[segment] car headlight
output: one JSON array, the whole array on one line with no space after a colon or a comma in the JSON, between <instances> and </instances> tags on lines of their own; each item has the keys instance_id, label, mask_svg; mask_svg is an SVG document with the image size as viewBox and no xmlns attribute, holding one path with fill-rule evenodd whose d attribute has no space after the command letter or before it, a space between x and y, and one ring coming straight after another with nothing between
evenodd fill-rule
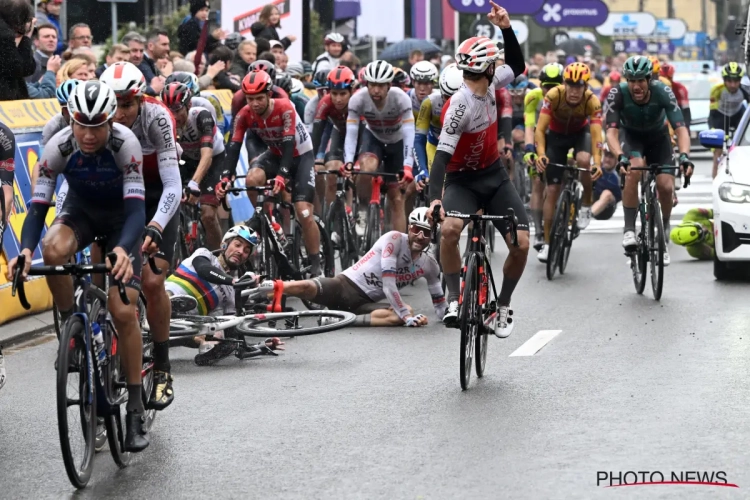
<instances>
[{"instance_id":1,"label":"car headlight","mask_svg":"<svg viewBox=\"0 0 750 500\"><path fill-rule=\"evenodd\" d=\"M750 186L742 185L728 182L720 185L718 191L720 199L723 201L731 203L750 203Z\"/></svg>"}]
</instances>

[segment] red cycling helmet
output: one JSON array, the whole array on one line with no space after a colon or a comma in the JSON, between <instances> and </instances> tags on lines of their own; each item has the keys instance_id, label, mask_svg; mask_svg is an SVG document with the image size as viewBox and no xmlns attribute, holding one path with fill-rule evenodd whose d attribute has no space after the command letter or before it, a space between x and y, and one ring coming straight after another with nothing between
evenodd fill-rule
<instances>
[{"instance_id":1,"label":"red cycling helmet","mask_svg":"<svg viewBox=\"0 0 750 500\"><path fill-rule=\"evenodd\" d=\"M338 66L329 72L327 79L327 84L330 89L343 90L352 89L355 81L355 77L353 71L347 67L343 66Z\"/></svg>"},{"instance_id":2,"label":"red cycling helmet","mask_svg":"<svg viewBox=\"0 0 750 500\"><path fill-rule=\"evenodd\" d=\"M616 71L613 71L609 73L609 76L610 82L620 82L621 80L621 75L620 73Z\"/></svg>"},{"instance_id":3,"label":"red cycling helmet","mask_svg":"<svg viewBox=\"0 0 750 500\"><path fill-rule=\"evenodd\" d=\"M364 77L366 69L366 67L362 67L359 71L357 76L359 83L363 86L365 86L367 82L366 81Z\"/></svg>"},{"instance_id":4,"label":"red cycling helmet","mask_svg":"<svg viewBox=\"0 0 750 500\"><path fill-rule=\"evenodd\" d=\"M245 95L255 95L270 91L273 84L271 77L265 71L259 70L253 70L245 76L242 82L242 90Z\"/></svg>"},{"instance_id":5,"label":"red cycling helmet","mask_svg":"<svg viewBox=\"0 0 750 500\"><path fill-rule=\"evenodd\" d=\"M190 100L191 96L191 92L185 84L178 82L173 82L163 88L160 95L162 101L170 110L177 111L183 108Z\"/></svg>"},{"instance_id":6,"label":"red cycling helmet","mask_svg":"<svg viewBox=\"0 0 750 500\"><path fill-rule=\"evenodd\" d=\"M667 78L671 80L673 77L675 73L675 67L672 65L668 63L663 63L660 68L660 76L666 77Z\"/></svg>"}]
</instances>

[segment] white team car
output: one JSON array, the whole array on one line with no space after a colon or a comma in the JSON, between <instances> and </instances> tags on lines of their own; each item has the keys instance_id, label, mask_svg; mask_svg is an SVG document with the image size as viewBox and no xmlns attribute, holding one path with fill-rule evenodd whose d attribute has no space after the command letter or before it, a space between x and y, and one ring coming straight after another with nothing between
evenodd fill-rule
<instances>
[{"instance_id":1,"label":"white team car","mask_svg":"<svg viewBox=\"0 0 750 500\"><path fill-rule=\"evenodd\" d=\"M750 268L750 167L750 128L747 124L750 120L750 112L746 112L742 119L730 144L727 144L727 150L720 158L717 175L713 182L714 237L715 241L714 275L717 280L729 279L741 268ZM700 133L700 143L707 148L724 148L725 135L722 130L712 129Z\"/></svg>"}]
</instances>

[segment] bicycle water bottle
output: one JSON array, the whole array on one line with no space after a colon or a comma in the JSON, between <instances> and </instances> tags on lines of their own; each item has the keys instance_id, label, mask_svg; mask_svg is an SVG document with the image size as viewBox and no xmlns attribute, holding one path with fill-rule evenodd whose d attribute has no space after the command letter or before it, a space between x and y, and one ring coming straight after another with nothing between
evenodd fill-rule
<instances>
[{"instance_id":1,"label":"bicycle water bottle","mask_svg":"<svg viewBox=\"0 0 750 500\"><path fill-rule=\"evenodd\" d=\"M282 228L280 224L275 221L275 219L272 219L271 225L272 225L274 232L275 232L281 246L285 246L286 244L286 237Z\"/></svg>"},{"instance_id":2,"label":"bicycle water bottle","mask_svg":"<svg viewBox=\"0 0 750 500\"><path fill-rule=\"evenodd\" d=\"M103 335L99 323L93 322L91 326L93 335L95 354L98 361L99 365L105 364L107 354L105 349Z\"/></svg>"}]
</instances>

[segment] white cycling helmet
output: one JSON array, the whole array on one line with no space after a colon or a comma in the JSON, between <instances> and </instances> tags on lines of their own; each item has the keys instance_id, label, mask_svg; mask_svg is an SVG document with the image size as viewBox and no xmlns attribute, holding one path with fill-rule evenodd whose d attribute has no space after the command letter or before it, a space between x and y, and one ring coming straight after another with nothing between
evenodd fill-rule
<instances>
[{"instance_id":1,"label":"white cycling helmet","mask_svg":"<svg viewBox=\"0 0 750 500\"><path fill-rule=\"evenodd\" d=\"M412 81L417 82L428 82L435 81L438 77L438 71L435 65L429 61L422 60L418 62L411 67L410 74Z\"/></svg>"},{"instance_id":2,"label":"white cycling helmet","mask_svg":"<svg viewBox=\"0 0 750 500\"><path fill-rule=\"evenodd\" d=\"M108 85L118 97L134 97L143 95L146 90L147 86L145 78L142 72L133 64L129 62L116 62L105 70L100 77L100 81Z\"/></svg>"},{"instance_id":3,"label":"white cycling helmet","mask_svg":"<svg viewBox=\"0 0 750 500\"><path fill-rule=\"evenodd\" d=\"M96 127L110 120L114 115L117 108L117 101L113 90L101 81L87 81L76 85L69 97L68 102L68 107L70 114L72 120L81 125L91 127Z\"/></svg>"},{"instance_id":4,"label":"white cycling helmet","mask_svg":"<svg viewBox=\"0 0 750 500\"><path fill-rule=\"evenodd\" d=\"M291 94L293 95L303 91L305 87L301 80L294 78L292 80L291 90Z\"/></svg>"},{"instance_id":5,"label":"white cycling helmet","mask_svg":"<svg viewBox=\"0 0 750 500\"><path fill-rule=\"evenodd\" d=\"M473 37L461 42L455 55L456 64L459 69L475 73L483 73L501 56L496 42L486 37Z\"/></svg>"},{"instance_id":6,"label":"white cycling helmet","mask_svg":"<svg viewBox=\"0 0 750 500\"><path fill-rule=\"evenodd\" d=\"M324 43L336 43L343 44L344 42L344 38L341 34L334 32L327 34L324 39Z\"/></svg>"},{"instance_id":7,"label":"white cycling helmet","mask_svg":"<svg viewBox=\"0 0 750 500\"><path fill-rule=\"evenodd\" d=\"M391 83L395 75L394 67L386 61L382 60L377 60L368 64L365 69L364 78L367 83Z\"/></svg>"},{"instance_id":8,"label":"white cycling helmet","mask_svg":"<svg viewBox=\"0 0 750 500\"><path fill-rule=\"evenodd\" d=\"M463 83L463 76L462 72L454 62L445 68L440 76L439 85L441 94L450 97L458 90Z\"/></svg>"},{"instance_id":9,"label":"white cycling helmet","mask_svg":"<svg viewBox=\"0 0 750 500\"><path fill-rule=\"evenodd\" d=\"M224 248L229 242L235 238L241 238L251 245L253 248L258 245L259 239L257 233L250 228L244 225L236 225L228 230L226 234L223 236L222 245Z\"/></svg>"},{"instance_id":10,"label":"white cycling helmet","mask_svg":"<svg viewBox=\"0 0 750 500\"><path fill-rule=\"evenodd\" d=\"M420 207L415 209L411 212L409 216L408 221L409 226L414 225L427 229L431 229L431 225L427 217L428 211L428 207Z\"/></svg>"}]
</instances>

